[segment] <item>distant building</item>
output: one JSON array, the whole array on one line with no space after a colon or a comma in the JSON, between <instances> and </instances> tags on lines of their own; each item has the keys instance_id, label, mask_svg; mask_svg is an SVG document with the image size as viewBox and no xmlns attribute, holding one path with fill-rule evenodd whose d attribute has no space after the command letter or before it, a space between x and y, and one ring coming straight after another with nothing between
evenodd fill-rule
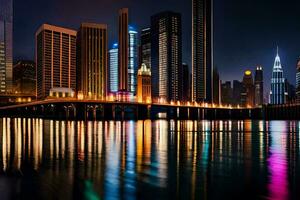
<instances>
[{"instance_id":1,"label":"distant building","mask_svg":"<svg viewBox=\"0 0 300 200\"><path fill-rule=\"evenodd\" d=\"M296 89L294 85L289 83L289 82L286 78L285 80L285 102L288 103L295 103L296 101Z\"/></svg>"},{"instance_id":2,"label":"distant building","mask_svg":"<svg viewBox=\"0 0 300 200\"><path fill-rule=\"evenodd\" d=\"M253 81L252 72L250 70L246 70L248 71L245 71L243 79L243 90L241 96L241 105L244 106L254 106L255 93L255 89Z\"/></svg>"},{"instance_id":3,"label":"distant building","mask_svg":"<svg viewBox=\"0 0 300 200\"><path fill-rule=\"evenodd\" d=\"M36 94L36 69L34 61L20 60L22 61L19 61L14 65L13 72L14 92L18 94L23 94L35 96Z\"/></svg>"},{"instance_id":4,"label":"distant building","mask_svg":"<svg viewBox=\"0 0 300 200\"><path fill-rule=\"evenodd\" d=\"M186 102L191 100L190 98L191 94L190 87L191 89L190 84L190 74L188 65L185 63L183 63L182 66L182 72L183 73L179 74L179 78L183 81L181 81L182 85L182 96L181 101L185 101Z\"/></svg>"},{"instance_id":5,"label":"distant building","mask_svg":"<svg viewBox=\"0 0 300 200\"><path fill-rule=\"evenodd\" d=\"M119 10L119 31L118 29L119 37L119 47L118 62L119 68L118 66L119 86L119 91L128 91L128 57L128 49L128 43L129 45L128 38L128 8L123 8Z\"/></svg>"},{"instance_id":6,"label":"distant building","mask_svg":"<svg viewBox=\"0 0 300 200\"><path fill-rule=\"evenodd\" d=\"M82 23L78 33L77 46L78 51L78 55L77 59L78 61L77 72L78 76L77 81L78 91L82 93L84 97L96 99L101 99L105 101L107 93L108 74L107 57L108 42L107 31L107 24Z\"/></svg>"},{"instance_id":7,"label":"distant building","mask_svg":"<svg viewBox=\"0 0 300 200\"><path fill-rule=\"evenodd\" d=\"M271 83L270 100L270 104L285 104L285 80L283 74L283 70L281 64L279 55L278 51L278 47L277 50L277 55L276 55L273 69Z\"/></svg>"},{"instance_id":8,"label":"distant building","mask_svg":"<svg viewBox=\"0 0 300 200\"><path fill-rule=\"evenodd\" d=\"M143 63L148 67L151 69L151 29L149 28L144 28L146 29L142 29L141 34L140 44L141 52L140 56L141 60L141 63Z\"/></svg>"},{"instance_id":9,"label":"distant building","mask_svg":"<svg viewBox=\"0 0 300 200\"><path fill-rule=\"evenodd\" d=\"M132 93L134 95L136 95L137 78L138 64L138 32L131 26L129 26L129 40L128 38L129 44L129 49L128 56L129 54L128 63L128 91Z\"/></svg>"},{"instance_id":10,"label":"distant building","mask_svg":"<svg viewBox=\"0 0 300 200\"><path fill-rule=\"evenodd\" d=\"M255 106L259 106L263 104L264 103L263 100L263 95L264 91L263 84L263 68L260 66L259 65L256 69L255 74Z\"/></svg>"},{"instance_id":11,"label":"distant building","mask_svg":"<svg viewBox=\"0 0 300 200\"><path fill-rule=\"evenodd\" d=\"M13 0L1 0L0 3L0 94L10 93L12 92L13 80Z\"/></svg>"},{"instance_id":12,"label":"distant building","mask_svg":"<svg viewBox=\"0 0 300 200\"><path fill-rule=\"evenodd\" d=\"M181 89L180 85L182 80L179 79L179 73L181 73L182 67L182 39L181 20L181 16L179 13L169 12L165 12L157 14L151 17L151 60L152 82L152 95L154 101L176 101L181 99Z\"/></svg>"},{"instance_id":13,"label":"distant building","mask_svg":"<svg viewBox=\"0 0 300 200\"><path fill-rule=\"evenodd\" d=\"M192 80L193 78L192 85L193 90L192 95L193 101L200 102L206 101L207 102L212 102L213 95L212 94L213 87L212 83L213 75L213 16L213 0L193 0L192 3Z\"/></svg>"},{"instance_id":14,"label":"distant building","mask_svg":"<svg viewBox=\"0 0 300 200\"><path fill-rule=\"evenodd\" d=\"M224 82L226 83L222 83L221 88L221 95L222 97L221 96L222 105L231 105L232 103L232 91L231 82L229 81Z\"/></svg>"},{"instance_id":15,"label":"distant building","mask_svg":"<svg viewBox=\"0 0 300 200\"><path fill-rule=\"evenodd\" d=\"M300 103L300 57L297 63L296 79L296 101L299 105Z\"/></svg>"},{"instance_id":16,"label":"distant building","mask_svg":"<svg viewBox=\"0 0 300 200\"><path fill-rule=\"evenodd\" d=\"M77 32L73 30L47 24L43 24L38 30L35 35L36 41L36 50L37 88L37 99L43 99L50 95L49 94L51 88L56 88L60 87L65 88L70 88L76 91L76 38Z\"/></svg>"},{"instance_id":17,"label":"distant building","mask_svg":"<svg viewBox=\"0 0 300 200\"><path fill-rule=\"evenodd\" d=\"M140 102L147 103L151 103L151 97L152 99L151 92L151 71L149 67L148 67L144 64L143 63L141 67L138 71L137 80L137 101Z\"/></svg>"},{"instance_id":18,"label":"distant building","mask_svg":"<svg viewBox=\"0 0 300 200\"><path fill-rule=\"evenodd\" d=\"M117 92L118 90L119 81L118 76L118 45L116 42L111 49L109 51L109 88L110 92Z\"/></svg>"},{"instance_id":19,"label":"distant building","mask_svg":"<svg viewBox=\"0 0 300 200\"><path fill-rule=\"evenodd\" d=\"M243 88L243 83L237 80L234 80L233 83L233 92L232 103L235 107L236 106L243 104L241 102L241 97L243 90L244 86Z\"/></svg>"},{"instance_id":20,"label":"distant building","mask_svg":"<svg viewBox=\"0 0 300 200\"><path fill-rule=\"evenodd\" d=\"M214 69L213 72L213 103L217 105L221 104L221 82L218 70L216 69Z\"/></svg>"}]
</instances>

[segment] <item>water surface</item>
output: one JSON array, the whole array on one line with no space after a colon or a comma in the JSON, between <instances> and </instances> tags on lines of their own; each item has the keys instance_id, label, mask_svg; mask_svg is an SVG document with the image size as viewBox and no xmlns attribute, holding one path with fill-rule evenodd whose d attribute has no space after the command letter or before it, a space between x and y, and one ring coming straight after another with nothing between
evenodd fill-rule
<instances>
[{"instance_id":1,"label":"water surface","mask_svg":"<svg viewBox=\"0 0 300 200\"><path fill-rule=\"evenodd\" d=\"M300 199L300 185L299 122L289 121L170 121L163 120L151 121L62 121L35 119L8 118L2 118L0 124L0 199L149 199L264 199L268 200L293 199Z\"/></svg>"}]
</instances>

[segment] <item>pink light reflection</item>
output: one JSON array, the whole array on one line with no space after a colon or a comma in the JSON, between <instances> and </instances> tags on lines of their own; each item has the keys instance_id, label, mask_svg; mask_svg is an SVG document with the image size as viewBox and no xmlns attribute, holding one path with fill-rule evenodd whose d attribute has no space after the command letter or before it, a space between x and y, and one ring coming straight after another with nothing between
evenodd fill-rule
<instances>
[{"instance_id":1,"label":"pink light reflection","mask_svg":"<svg viewBox=\"0 0 300 200\"><path fill-rule=\"evenodd\" d=\"M270 122L271 141L271 145L269 154L270 156L268 159L268 166L270 173L270 181L268 185L269 195L268 199L273 200L282 200L289 199L288 178L288 171L287 160L286 156L287 132L286 128L287 124L285 122L281 122L277 121L278 122Z\"/></svg>"}]
</instances>

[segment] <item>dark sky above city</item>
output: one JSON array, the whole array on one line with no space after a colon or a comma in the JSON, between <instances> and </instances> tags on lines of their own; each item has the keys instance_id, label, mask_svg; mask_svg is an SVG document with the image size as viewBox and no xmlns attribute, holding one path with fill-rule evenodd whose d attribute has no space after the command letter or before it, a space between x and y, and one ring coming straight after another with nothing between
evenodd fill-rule
<instances>
[{"instance_id":1,"label":"dark sky above city","mask_svg":"<svg viewBox=\"0 0 300 200\"><path fill-rule=\"evenodd\" d=\"M215 65L219 70L222 80L242 79L243 70L250 69L254 70L256 65L262 65L264 69L265 81L268 87L270 81L271 73L276 52L276 47L278 44L285 75L293 85L295 81L295 69L297 60L300 55L300 0L214 0L214 17L215 21L214 25L215 43ZM117 40L117 23L118 9L122 7L128 7L130 14L130 23L139 30L150 25L150 16L161 11L170 10L182 13L183 33L183 61L191 65L191 0L46 0L14 0L14 54L15 60L20 59L34 59L34 33L43 22L75 29L77 30L81 22L91 22L104 23L108 24L109 32L109 43L111 44Z\"/></svg>"}]
</instances>

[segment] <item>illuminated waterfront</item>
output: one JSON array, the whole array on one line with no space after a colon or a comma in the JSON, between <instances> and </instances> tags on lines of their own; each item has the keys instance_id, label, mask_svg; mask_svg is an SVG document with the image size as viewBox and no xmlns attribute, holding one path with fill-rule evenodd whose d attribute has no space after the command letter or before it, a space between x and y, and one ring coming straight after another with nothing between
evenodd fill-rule
<instances>
[{"instance_id":1,"label":"illuminated waterfront","mask_svg":"<svg viewBox=\"0 0 300 200\"><path fill-rule=\"evenodd\" d=\"M1 199L25 198L30 199L89 199L93 198L98 199L202 199L296 199L300 194L300 170L299 155L300 139L300 123L293 121L169 121L162 120L148 121L60 121L36 119L10 118L1 118L0 123L0 195Z\"/></svg>"}]
</instances>

